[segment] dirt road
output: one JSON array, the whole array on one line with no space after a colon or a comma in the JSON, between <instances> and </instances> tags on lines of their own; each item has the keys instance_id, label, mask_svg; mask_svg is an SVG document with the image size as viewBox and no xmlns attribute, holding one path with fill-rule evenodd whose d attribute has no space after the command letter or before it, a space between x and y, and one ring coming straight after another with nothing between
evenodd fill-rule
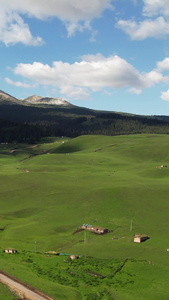
<instances>
[{"instance_id":1,"label":"dirt road","mask_svg":"<svg viewBox=\"0 0 169 300\"><path fill-rule=\"evenodd\" d=\"M25 299L34 300L53 300L53 299L37 290L33 288L31 290L31 287L27 287L23 282L23 285L21 281L20 283L18 279L17 281L13 279L12 278L12 277L7 275L0 272L0 282L1 282L10 288L12 292L13 292L19 296Z\"/></svg>"}]
</instances>

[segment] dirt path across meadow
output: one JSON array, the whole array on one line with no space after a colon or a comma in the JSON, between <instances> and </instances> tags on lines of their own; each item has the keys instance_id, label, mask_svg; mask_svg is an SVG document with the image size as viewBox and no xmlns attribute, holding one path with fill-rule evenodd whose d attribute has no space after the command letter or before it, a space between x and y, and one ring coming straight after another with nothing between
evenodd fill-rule
<instances>
[{"instance_id":1,"label":"dirt path across meadow","mask_svg":"<svg viewBox=\"0 0 169 300\"><path fill-rule=\"evenodd\" d=\"M23 299L34 300L53 300L52 298L46 295L40 291L24 283L17 279L2 271L0 271L0 282L9 287L12 292L16 294Z\"/></svg>"}]
</instances>

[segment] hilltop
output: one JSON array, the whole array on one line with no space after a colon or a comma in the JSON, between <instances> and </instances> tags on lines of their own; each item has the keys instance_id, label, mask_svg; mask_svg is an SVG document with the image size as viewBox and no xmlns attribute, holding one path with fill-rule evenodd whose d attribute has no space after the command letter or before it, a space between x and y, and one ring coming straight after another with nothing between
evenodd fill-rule
<instances>
[{"instance_id":1,"label":"hilltop","mask_svg":"<svg viewBox=\"0 0 169 300\"><path fill-rule=\"evenodd\" d=\"M72 106L72 104L71 104L65 100L61 98L42 97L37 95L32 95L34 96L31 96L25 99L23 102L27 104L28 106L28 104L37 105L54 105L63 106L61 105L66 106Z\"/></svg>"},{"instance_id":2,"label":"hilltop","mask_svg":"<svg viewBox=\"0 0 169 300\"><path fill-rule=\"evenodd\" d=\"M86 134L107 135L111 136L114 135L144 133L169 133L169 116L151 116L137 115L120 112L94 110L73 105L64 99L45 97L34 95L22 100L14 97L0 90L0 141L13 141L17 139L19 141L36 141L45 136L63 136L74 137ZM8 127L4 125L8 123Z\"/></svg>"}]
</instances>

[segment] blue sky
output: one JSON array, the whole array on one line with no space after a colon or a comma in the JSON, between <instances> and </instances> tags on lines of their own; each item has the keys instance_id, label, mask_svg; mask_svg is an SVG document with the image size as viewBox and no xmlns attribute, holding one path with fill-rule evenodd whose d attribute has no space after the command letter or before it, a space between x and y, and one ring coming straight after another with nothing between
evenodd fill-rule
<instances>
[{"instance_id":1,"label":"blue sky","mask_svg":"<svg viewBox=\"0 0 169 300\"><path fill-rule=\"evenodd\" d=\"M169 115L169 0L58 0L0 0L0 89L18 98L25 98L32 95L37 95L63 98L75 105L95 109L125 112L148 115L162 114Z\"/></svg>"}]
</instances>

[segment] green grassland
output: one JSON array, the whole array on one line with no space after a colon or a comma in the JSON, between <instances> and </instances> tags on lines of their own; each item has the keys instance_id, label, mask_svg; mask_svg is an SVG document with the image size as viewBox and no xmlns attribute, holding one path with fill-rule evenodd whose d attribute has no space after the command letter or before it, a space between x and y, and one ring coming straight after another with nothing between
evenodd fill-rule
<instances>
[{"instance_id":1,"label":"green grassland","mask_svg":"<svg viewBox=\"0 0 169 300\"><path fill-rule=\"evenodd\" d=\"M0 144L0 153L0 263L1 269L22 280L40 289L55 299L88 299L120 299L124 300L141 299L154 300L159 299L168 300L169 296L168 280L169 276L169 229L169 199L168 195L169 175L169 135L162 135L139 134L135 135L109 137L105 136L81 136L75 139L59 138L50 138L36 145L12 144ZM110 233L103 235L97 235L90 232L80 232L75 235L71 234L84 223L101 226L109 229ZM134 233L140 233L148 235L150 239L140 244L132 243ZM46 252L53 250L60 253L81 255L80 259L73 261L69 261L69 255L47 255ZM4 254L3 250L8 247L16 248L19 254L13 255ZM162 163L168 167L161 168Z\"/></svg>"}]
</instances>

